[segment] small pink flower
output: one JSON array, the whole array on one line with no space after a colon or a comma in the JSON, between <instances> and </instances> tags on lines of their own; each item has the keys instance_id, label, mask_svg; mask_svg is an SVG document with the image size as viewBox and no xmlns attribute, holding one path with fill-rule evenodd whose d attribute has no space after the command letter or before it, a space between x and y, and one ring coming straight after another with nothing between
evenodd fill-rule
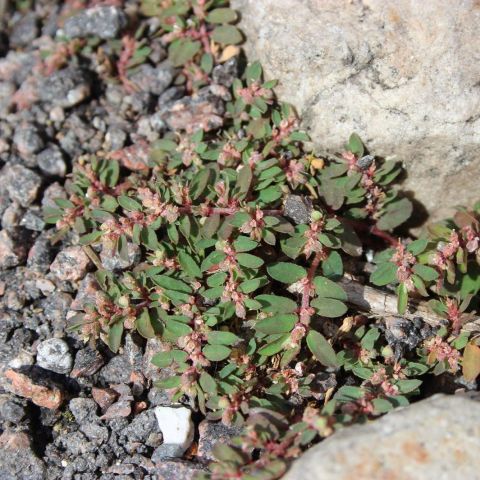
<instances>
[{"instance_id":1,"label":"small pink flower","mask_svg":"<svg viewBox=\"0 0 480 480\"><path fill-rule=\"evenodd\" d=\"M227 142L224 145L218 159L218 164L225 166L232 166L236 164L241 158L241 154L231 143Z\"/></svg>"},{"instance_id":2,"label":"small pink flower","mask_svg":"<svg viewBox=\"0 0 480 480\"><path fill-rule=\"evenodd\" d=\"M413 271L412 267L417 263L416 259L412 253L407 251L402 243L398 243L396 251L392 257L391 261L397 265L397 278L400 283L405 283L409 291L412 291L414 288L413 282L411 278Z\"/></svg>"},{"instance_id":3,"label":"small pink flower","mask_svg":"<svg viewBox=\"0 0 480 480\"><path fill-rule=\"evenodd\" d=\"M440 337L438 336L431 340L426 343L427 350L429 351L431 358L439 361L439 362L447 360L448 363L452 372L456 372L459 367L458 362L460 358L460 352L452 347Z\"/></svg>"},{"instance_id":4,"label":"small pink flower","mask_svg":"<svg viewBox=\"0 0 480 480\"><path fill-rule=\"evenodd\" d=\"M262 230L265 225L263 218L263 213L258 207L254 213L250 220L248 220L245 224L240 227L240 232L250 234L251 238L255 240L261 240L262 236Z\"/></svg>"},{"instance_id":5,"label":"small pink flower","mask_svg":"<svg viewBox=\"0 0 480 480\"><path fill-rule=\"evenodd\" d=\"M462 233L463 233L467 243L466 244L467 252L472 253L478 250L480 242L480 238L478 233L470 226L469 226L462 228Z\"/></svg>"},{"instance_id":6,"label":"small pink flower","mask_svg":"<svg viewBox=\"0 0 480 480\"><path fill-rule=\"evenodd\" d=\"M243 88L237 90L237 94L242 98L245 104L249 105L253 104L256 98L266 96L270 93L268 90L263 88L258 82L253 82L250 86Z\"/></svg>"},{"instance_id":7,"label":"small pink flower","mask_svg":"<svg viewBox=\"0 0 480 480\"><path fill-rule=\"evenodd\" d=\"M305 171L303 162L299 160L290 160L286 168L284 168L285 174L288 182L295 188L300 184L305 183L305 179L304 175Z\"/></svg>"},{"instance_id":8,"label":"small pink flower","mask_svg":"<svg viewBox=\"0 0 480 480\"><path fill-rule=\"evenodd\" d=\"M450 236L449 243L440 248L434 256L433 261L434 265L435 265L442 270L446 270L448 267L448 261L453 258L460 247L460 242L458 234L456 231L453 231Z\"/></svg>"}]
</instances>

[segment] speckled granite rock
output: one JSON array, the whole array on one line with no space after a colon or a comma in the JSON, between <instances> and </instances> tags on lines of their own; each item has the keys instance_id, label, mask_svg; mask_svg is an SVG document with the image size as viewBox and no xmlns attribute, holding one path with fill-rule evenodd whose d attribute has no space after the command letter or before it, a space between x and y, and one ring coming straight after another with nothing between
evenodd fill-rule
<instances>
[{"instance_id":1,"label":"speckled granite rock","mask_svg":"<svg viewBox=\"0 0 480 480\"><path fill-rule=\"evenodd\" d=\"M321 151L343 149L343 143L353 131L358 132L372 151L380 155L395 155L406 164L409 172L406 185L436 218L451 212L454 205L473 203L476 199L476 174L480 157L480 87L480 54L477 45L480 10L475 0L457 1L449 0L414 2L409 1L354 0L233 0L233 6L240 9L242 16L241 26L246 35L249 58L260 60L269 78L281 79L276 92L281 99L292 103L298 110L304 125Z\"/></svg>"},{"instance_id":2,"label":"speckled granite rock","mask_svg":"<svg viewBox=\"0 0 480 480\"><path fill-rule=\"evenodd\" d=\"M284 476L284 480L345 480L353 478L357 480L383 480L387 479L404 480L449 480L455 478L471 479L478 478L480 463L477 453L480 443L480 402L461 396L437 395L403 409L397 410L369 424L354 426L341 431L308 451L294 463L289 472Z\"/></svg>"}]
</instances>

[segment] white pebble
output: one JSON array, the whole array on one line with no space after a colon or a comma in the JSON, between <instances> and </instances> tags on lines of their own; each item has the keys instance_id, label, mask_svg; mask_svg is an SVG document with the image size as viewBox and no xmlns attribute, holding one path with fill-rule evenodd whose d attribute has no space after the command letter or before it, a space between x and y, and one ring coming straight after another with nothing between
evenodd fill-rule
<instances>
[{"instance_id":1,"label":"white pebble","mask_svg":"<svg viewBox=\"0 0 480 480\"><path fill-rule=\"evenodd\" d=\"M184 407L156 407L154 411L157 419L158 424L163 436L163 445L177 446L177 455L180 456L186 451L193 441L194 433L194 425L191 418L191 410Z\"/></svg>"}]
</instances>

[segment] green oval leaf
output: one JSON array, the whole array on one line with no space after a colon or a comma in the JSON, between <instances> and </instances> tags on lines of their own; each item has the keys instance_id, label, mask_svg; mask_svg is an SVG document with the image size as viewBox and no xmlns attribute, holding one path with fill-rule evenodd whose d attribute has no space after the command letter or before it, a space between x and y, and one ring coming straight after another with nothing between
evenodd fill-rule
<instances>
[{"instance_id":1,"label":"green oval leaf","mask_svg":"<svg viewBox=\"0 0 480 480\"><path fill-rule=\"evenodd\" d=\"M296 311L298 307L296 302L295 302L289 298L275 295L265 294L255 296L255 300L260 303L264 311L268 313L292 313Z\"/></svg>"},{"instance_id":2,"label":"green oval leaf","mask_svg":"<svg viewBox=\"0 0 480 480\"><path fill-rule=\"evenodd\" d=\"M229 45L241 43L243 41L243 37L240 31L235 26L231 25L222 25L214 29L211 36L214 41L224 45Z\"/></svg>"},{"instance_id":3,"label":"green oval leaf","mask_svg":"<svg viewBox=\"0 0 480 480\"><path fill-rule=\"evenodd\" d=\"M112 352L117 353L120 346L124 328L123 320L120 320L110 326L108 332L108 346Z\"/></svg>"},{"instance_id":4,"label":"green oval leaf","mask_svg":"<svg viewBox=\"0 0 480 480\"><path fill-rule=\"evenodd\" d=\"M212 394L216 393L217 389L217 385L214 379L211 375L206 372L202 372L199 379L199 383L203 391L207 393Z\"/></svg>"},{"instance_id":5,"label":"green oval leaf","mask_svg":"<svg viewBox=\"0 0 480 480\"><path fill-rule=\"evenodd\" d=\"M319 315L329 318L335 318L339 317L343 315L347 312L348 308L344 303L339 300L335 299L327 298L316 298L310 303L316 310Z\"/></svg>"},{"instance_id":6,"label":"green oval leaf","mask_svg":"<svg viewBox=\"0 0 480 480\"><path fill-rule=\"evenodd\" d=\"M257 269L263 265L264 261L260 258L256 256L252 255L248 253L240 253L236 255L236 258L239 264L240 265L247 268Z\"/></svg>"},{"instance_id":7,"label":"green oval leaf","mask_svg":"<svg viewBox=\"0 0 480 480\"><path fill-rule=\"evenodd\" d=\"M202 277L202 273L200 268L193 258L190 255L183 251L178 252L178 259L181 266L184 271L191 277L198 278Z\"/></svg>"},{"instance_id":8,"label":"green oval leaf","mask_svg":"<svg viewBox=\"0 0 480 480\"><path fill-rule=\"evenodd\" d=\"M230 23L234 22L237 18L237 13L233 10L229 8L216 8L209 12L206 18L207 21L211 23L223 24L224 23Z\"/></svg>"},{"instance_id":9,"label":"green oval leaf","mask_svg":"<svg viewBox=\"0 0 480 480\"><path fill-rule=\"evenodd\" d=\"M284 347L290 338L290 334L286 334L280 336L280 337L261 348L258 351L259 354L265 356L271 356L283 350Z\"/></svg>"},{"instance_id":10,"label":"green oval leaf","mask_svg":"<svg viewBox=\"0 0 480 480\"><path fill-rule=\"evenodd\" d=\"M256 323L254 328L258 331L268 334L287 333L291 331L294 327L297 320L297 316L293 314L280 314L272 317L266 318L261 320Z\"/></svg>"},{"instance_id":11,"label":"green oval leaf","mask_svg":"<svg viewBox=\"0 0 480 480\"><path fill-rule=\"evenodd\" d=\"M335 351L322 334L312 329L308 334L306 339L307 345L312 353L317 358L319 362L326 366L336 368L338 364Z\"/></svg>"},{"instance_id":12,"label":"green oval leaf","mask_svg":"<svg viewBox=\"0 0 480 480\"><path fill-rule=\"evenodd\" d=\"M123 195L122 195L117 198L118 203L121 207L128 211L140 211L142 208L142 204L135 200L127 196Z\"/></svg>"},{"instance_id":13,"label":"green oval leaf","mask_svg":"<svg viewBox=\"0 0 480 480\"><path fill-rule=\"evenodd\" d=\"M136 320L136 328L140 335L147 339L155 337L156 333L152 325L148 309L144 308L139 316Z\"/></svg>"},{"instance_id":14,"label":"green oval leaf","mask_svg":"<svg viewBox=\"0 0 480 480\"><path fill-rule=\"evenodd\" d=\"M230 332L222 331L210 331L207 335L207 339L208 343L215 345L233 345L237 343L241 340L238 336Z\"/></svg>"},{"instance_id":15,"label":"green oval leaf","mask_svg":"<svg viewBox=\"0 0 480 480\"><path fill-rule=\"evenodd\" d=\"M403 315L405 312L407 308L408 302L408 291L407 287L405 283L400 283L397 288L397 293L398 297L397 302L397 309L399 314Z\"/></svg>"},{"instance_id":16,"label":"green oval leaf","mask_svg":"<svg viewBox=\"0 0 480 480\"><path fill-rule=\"evenodd\" d=\"M319 297L327 298L331 298L345 301L348 299L347 294L341 286L325 277L319 276L314 278L315 291Z\"/></svg>"},{"instance_id":17,"label":"green oval leaf","mask_svg":"<svg viewBox=\"0 0 480 480\"><path fill-rule=\"evenodd\" d=\"M392 283L396 283L397 279L396 272L397 274L397 267L394 263L390 262L379 264L376 269L371 275L370 278L370 282L378 286L384 286Z\"/></svg>"},{"instance_id":18,"label":"green oval leaf","mask_svg":"<svg viewBox=\"0 0 480 480\"><path fill-rule=\"evenodd\" d=\"M211 361L221 361L227 358L231 354L231 349L223 345L206 345L202 351L206 358Z\"/></svg>"},{"instance_id":19,"label":"green oval leaf","mask_svg":"<svg viewBox=\"0 0 480 480\"><path fill-rule=\"evenodd\" d=\"M307 275L307 271L302 267L298 265L292 263L282 262L267 267L268 274L275 280L284 283L288 284L292 284L303 278Z\"/></svg>"},{"instance_id":20,"label":"green oval leaf","mask_svg":"<svg viewBox=\"0 0 480 480\"><path fill-rule=\"evenodd\" d=\"M424 280L428 282L429 281L433 281L437 279L439 275L437 271L433 268L425 265L419 264L415 264L412 270Z\"/></svg>"},{"instance_id":21,"label":"green oval leaf","mask_svg":"<svg viewBox=\"0 0 480 480\"><path fill-rule=\"evenodd\" d=\"M340 279L343 275L343 262L341 257L339 253L335 251L332 251L326 260L322 262L322 269L324 276L334 280Z\"/></svg>"}]
</instances>

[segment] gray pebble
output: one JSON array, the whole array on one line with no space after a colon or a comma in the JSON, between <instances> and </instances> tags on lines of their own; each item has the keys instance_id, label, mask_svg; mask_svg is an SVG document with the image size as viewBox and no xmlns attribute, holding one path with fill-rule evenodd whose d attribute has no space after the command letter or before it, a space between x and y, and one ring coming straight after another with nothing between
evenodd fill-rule
<instances>
[{"instance_id":1,"label":"gray pebble","mask_svg":"<svg viewBox=\"0 0 480 480\"><path fill-rule=\"evenodd\" d=\"M67 108L74 106L86 99L90 96L91 90L90 79L84 70L76 68L70 67L55 72L51 75L43 80L39 90L39 96L42 101L49 102L56 106Z\"/></svg>"},{"instance_id":2,"label":"gray pebble","mask_svg":"<svg viewBox=\"0 0 480 480\"><path fill-rule=\"evenodd\" d=\"M40 211L31 209L30 208L23 216L20 221L20 226L21 226L29 230L41 232L45 227L45 223L42 215Z\"/></svg>"},{"instance_id":3,"label":"gray pebble","mask_svg":"<svg viewBox=\"0 0 480 480\"><path fill-rule=\"evenodd\" d=\"M37 155L37 162L39 167L45 174L50 175L64 177L66 173L67 167L65 162L64 155L60 149L55 145L46 148Z\"/></svg>"},{"instance_id":4,"label":"gray pebble","mask_svg":"<svg viewBox=\"0 0 480 480\"><path fill-rule=\"evenodd\" d=\"M111 252L105 252L102 250L100 257L102 264L106 270L111 271L117 271L126 269L130 267L136 263L140 260L141 252L140 247L134 243L128 242L127 244L128 258L122 258L118 252L112 255Z\"/></svg>"},{"instance_id":5,"label":"gray pebble","mask_svg":"<svg viewBox=\"0 0 480 480\"><path fill-rule=\"evenodd\" d=\"M35 40L38 34L38 20L36 14L33 12L29 12L18 20L13 26L10 35L9 39L11 47L22 47L27 46L34 40Z\"/></svg>"},{"instance_id":6,"label":"gray pebble","mask_svg":"<svg viewBox=\"0 0 480 480\"><path fill-rule=\"evenodd\" d=\"M156 67L154 67L148 64L141 64L130 77L130 80L138 86L143 91L158 95L162 94L169 86L173 80L175 69L168 61L165 61Z\"/></svg>"},{"instance_id":7,"label":"gray pebble","mask_svg":"<svg viewBox=\"0 0 480 480\"><path fill-rule=\"evenodd\" d=\"M98 407L95 401L90 398L86 398L78 397L71 400L69 404L69 408L71 412L74 416L78 424L82 425L86 423L98 423L97 409Z\"/></svg>"},{"instance_id":8,"label":"gray pebble","mask_svg":"<svg viewBox=\"0 0 480 480\"><path fill-rule=\"evenodd\" d=\"M111 39L117 37L118 33L127 25L127 18L124 12L119 8L112 6L98 6L84 10L77 14L70 17L65 21L64 28L64 32L66 36L72 38L81 37L96 36L102 39Z\"/></svg>"},{"instance_id":9,"label":"gray pebble","mask_svg":"<svg viewBox=\"0 0 480 480\"><path fill-rule=\"evenodd\" d=\"M38 129L34 126L30 124L26 124L16 128L13 139L13 143L22 157L28 157L42 149L44 146L44 142L39 134Z\"/></svg>"},{"instance_id":10,"label":"gray pebble","mask_svg":"<svg viewBox=\"0 0 480 480\"><path fill-rule=\"evenodd\" d=\"M292 220L297 224L309 224L311 219L312 205L310 199L303 197L299 195L288 195L285 201L284 206L284 211L285 215Z\"/></svg>"},{"instance_id":11,"label":"gray pebble","mask_svg":"<svg viewBox=\"0 0 480 480\"><path fill-rule=\"evenodd\" d=\"M21 206L26 207L30 205L36 198L37 194L42 182L42 180L40 176L31 170L21 165L9 166L7 175L8 179L7 188L11 200L17 201Z\"/></svg>"}]
</instances>

